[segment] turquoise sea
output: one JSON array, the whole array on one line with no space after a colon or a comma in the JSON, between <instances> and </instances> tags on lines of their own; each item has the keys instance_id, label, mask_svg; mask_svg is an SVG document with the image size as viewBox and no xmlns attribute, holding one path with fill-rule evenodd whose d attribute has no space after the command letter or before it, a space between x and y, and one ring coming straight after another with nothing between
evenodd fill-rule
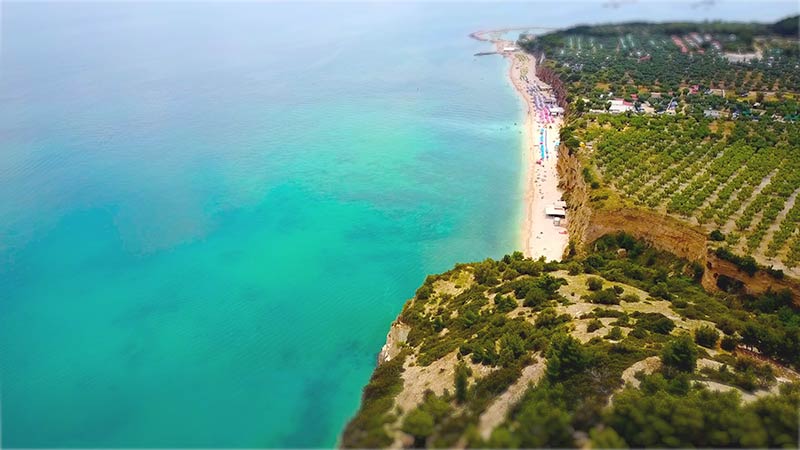
<instances>
[{"instance_id":1,"label":"turquoise sea","mask_svg":"<svg viewBox=\"0 0 800 450\"><path fill-rule=\"evenodd\" d=\"M498 257L516 248L522 214L520 104L506 78L506 66L499 57L473 57L489 47L466 37L473 30L518 25L564 26L575 23L641 17L656 8L664 19L715 16L714 12L658 6L609 9L596 4L537 5L383 3L1 3L0 8L0 384L2 447L329 447L357 407L389 325L426 274L446 270L456 262ZM791 2L766 5L759 19L774 20L797 9ZM751 19L747 5L732 5L727 18Z\"/></svg>"}]
</instances>

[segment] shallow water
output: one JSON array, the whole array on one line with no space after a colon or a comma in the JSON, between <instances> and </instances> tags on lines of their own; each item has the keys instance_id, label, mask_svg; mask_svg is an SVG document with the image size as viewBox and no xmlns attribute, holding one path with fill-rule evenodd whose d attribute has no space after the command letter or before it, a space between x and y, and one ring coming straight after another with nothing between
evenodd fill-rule
<instances>
[{"instance_id":1,"label":"shallow water","mask_svg":"<svg viewBox=\"0 0 800 450\"><path fill-rule=\"evenodd\" d=\"M6 447L218 447L331 446L348 417L354 413L389 324L427 274L448 269L456 262L498 257L517 248L522 208L519 102L506 78L502 59L472 55L489 47L466 37L476 29L518 25L530 5L305 4L303 8L281 4L3 4L0 85L0 374L2 381L2 445ZM544 9L529 20L559 27L574 22L583 5ZM612 11L598 7L592 21L612 16ZM643 11L619 9L624 17L639 17Z\"/></svg>"}]
</instances>

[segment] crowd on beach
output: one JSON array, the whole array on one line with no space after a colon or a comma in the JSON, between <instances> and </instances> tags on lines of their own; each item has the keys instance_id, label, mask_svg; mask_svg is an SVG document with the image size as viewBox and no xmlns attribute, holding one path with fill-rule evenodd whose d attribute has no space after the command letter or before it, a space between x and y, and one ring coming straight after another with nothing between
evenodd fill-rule
<instances>
[{"instance_id":1,"label":"crowd on beach","mask_svg":"<svg viewBox=\"0 0 800 450\"><path fill-rule=\"evenodd\" d=\"M523 76L523 81L528 82L528 92L532 99L534 107L538 115L538 123L548 125L553 123L554 119L552 116L550 109L555 105L555 99L550 95L546 95L542 90L538 83L532 83L527 80L527 76Z\"/></svg>"},{"instance_id":2,"label":"crowd on beach","mask_svg":"<svg viewBox=\"0 0 800 450\"><path fill-rule=\"evenodd\" d=\"M520 51L502 52L511 62L510 75L511 81L528 106L524 130L524 148L529 166L526 187L526 218L523 236L525 255L535 258L544 257L548 260L560 260L568 241L567 231L564 227L566 218L561 193L558 187L557 160L557 149L559 144L560 114L563 110L558 107L551 88L536 77L536 63L532 57Z\"/></svg>"}]
</instances>

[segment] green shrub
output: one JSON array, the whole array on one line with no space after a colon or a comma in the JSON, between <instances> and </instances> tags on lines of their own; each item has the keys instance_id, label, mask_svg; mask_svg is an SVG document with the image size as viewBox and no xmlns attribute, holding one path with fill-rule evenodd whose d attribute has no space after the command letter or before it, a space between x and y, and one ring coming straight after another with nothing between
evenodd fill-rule
<instances>
[{"instance_id":1,"label":"green shrub","mask_svg":"<svg viewBox=\"0 0 800 450\"><path fill-rule=\"evenodd\" d=\"M738 340L734 337L725 335L722 339L720 345L722 349L730 352L731 351L735 350L735 349L738 344Z\"/></svg>"},{"instance_id":2,"label":"green shrub","mask_svg":"<svg viewBox=\"0 0 800 450\"><path fill-rule=\"evenodd\" d=\"M434 421L432 416L426 411L419 407L410 412L405 418L402 425L402 431L413 436L415 440L415 444L414 448L424 448L425 439L433 433L434 427Z\"/></svg>"},{"instance_id":3,"label":"green shrub","mask_svg":"<svg viewBox=\"0 0 800 450\"><path fill-rule=\"evenodd\" d=\"M720 242L725 241L725 236L719 229L715 229L717 230L714 230L710 233L709 238L713 241L715 241Z\"/></svg>"},{"instance_id":4,"label":"green shrub","mask_svg":"<svg viewBox=\"0 0 800 450\"><path fill-rule=\"evenodd\" d=\"M735 320L729 317L724 317L718 321L717 325L722 332L732 337L738 331L740 327L739 323Z\"/></svg>"},{"instance_id":5,"label":"green shrub","mask_svg":"<svg viewBox=\"0 0 800 450\"><path fill-rule=\"evenodd\" d=\"M666 283L662 282L658 282L650 291L651 295L655 297L660 298L666 300L670 300L672 296L668 287Z\"/></svg>"},{"instance_id":6,"label":"green shrub","mask_svg":"<svg viewBox=\"0 0 800 450\"><path fill-rule=\"evenodd\" d=\"M463 361L460 361L455 369L454 384L456 401L461 405L465 402L467 397L468 379L472 371Z\"/></svg>"},{"instance_id":7,"label":"green shrub","mask_svg":"<svg viewBox=\"0 0 800 450\"><path fill-rule=\"evenodd\" d=\"M548 297L547 293L538 287L533 287L535 288L530 289L525 296L523 304L524 306L533 308L544 305L548 301Z\"/></svg>"},{"instance_id":8,"label":"green shrub","mask_svg":"<svg viewBox=\"0 0 800 450\"><path fill-rule=\"evenodd\" d=\"M643 339L647 337L647 331L643 328L637 327L635 328L629 332L629 337L633 337L639 339Z\"/></svg>"},{"instance_id":9,"label":"green shrub","mask_svg":"<svg viewBox=\"0 0 800 450\"><path fill-rule=\"evenodd\" d=\"M594 319L588 323L587 328L587 332L591 333L603 327L603 326L602 322L598 319Z\"/></svg>"},{"instance_id":10,"label":"green shrub","mask_svg":"<svg viewBox=\"0 0 800 450\"><path fill-rule=\"evenodd\" d=\"M695 370L698 354L698 350L696 345L688 335L681 335L669 341L664 347L661 354L662 363L666 369L681 372L691 373Z\"/></svg>"},{"instance_id":11,"label":"green shrub","mask_svg":"<svg viewBox=\"0 0 800 450\"><path fill-rule=\"evenodd\" d=\"M415 294L416 297L421 300L427 300L433 292L433 291L432 287L428 284L426 283L421 286L417 290Z\"/></svg>"},{"instance_id":12,"label":"green shrub","mask_svg":"<svg viewBox=\"0 0 800 450\"><path fill-rule=\"evenodd\" d=\"M605 337L605 339L614 340L619 340L623 338L623 336L621 328L617 326L614 326Z\"/></svg>"},{"instance_id":13,"label":"green shrub","mask_svg":"<svg viewBox=\"0 0 800 450\"><path fill-rule=\"evenodd\" d=\"M583 371L590 363L590 355L577 339L571 336L564 334L558 334L552 338L547 354L547 375L550 380L555 381L562 381Z\"/></svg>"},{"instance_id":14,"label":"green shrub","mask_svg":"<svg viewBox=\"0 0 800 450\"><path fill-rule=\"evenodd\" d=\"M356 415L347 425L342 435L342 447L351 448L373 448L386 447L392 442L392 438L386 433L384 426L390 419L390 411L394 403L394 398L402 389L403 364L406 358L406 352L404 351L393 359L378 366L363 392L361 407Z\"/></svg>"},{"instance_id":15,"label":"green shrub","mask_svg":"<svg viewBox=\"0 0 800 450\"><path fill-rule=\"evenodd\" d=\"M498 294L494 299L495 306L498 313L506 313L511 311L515 309L518 305L517 301L513 297L501 295Z\"/></svg>"},{"instance_id":16,"label":"green shrub","mask_svg":"<svg viewBox=\"0 0 800 450\"><path fill-rule=\"evenodd\" d=\"M675 327L675 325L672 320L660 313L640 313L638 312L633 314L633 317L637 319L637 326L656 333L663 334L670 334Z\"/></svg>"},{"instance_id":17,"label":"green shrub","mask_svg":"<svg viewBox=\"0 0 800 450\"><path fill-rule=\"evenodd\" d=\"M699 345L708 348L715 348L720 335L718 331L713 327L707 325L703 325L696 329L694 334L695 336L695 342Z\"/></svg>"},{"instance_id":18,"label":"green shrub","mask_svg":"<svg viewBox=\"0 0 800 450\"><path fill-rule=\"evenodd\" d=\"M603 280L599 278L595 277L590 277L587 281L587 286L590 291L599 291L603 286Z\"/></svg>"},{"instance_id":19,"label":"green shrub","mask_svg":"<svg viewBox=\"0 0 800 450\"><path fill-rule=\"evenodd\" d=\"M611 305L615 305L620 303L620 299L617 292L613 288L609 288L593 292L586 297L587 300L593 303L600 304Z\"/></svg>"},{"instance_id":20,"label":"green shrub","mask_svg":"<svg viewBox=\"0 0 800 450\"><path fill-rule=\"evenodd\" d=\"M593 316L600 318L619 318L627 315L625 312L612 309L604 308L598 308L593 311Z\"/></svg>"},{"instance_id":21,"label":"green shrub","mask_svg":"<svg viewBox=\"0 0 800 450\"><path fill-rule=\"evenodd\" d=\"M626 294L622 295L621 300L626 302L631 303L639 302L640 300L639 296L635 294L629 293L630 294Z\"/></svg>"},{"instance_id":22,"label":"green shrub","mask_svg":"<svg viewBox=\"0 0 800 450\"><path fill-rule=\"evenodd\" d=\"M684 299L676 298L672 300L672 305L677 308L685 308L688 306L688 302Z\"/></svg>"}]
</instances>

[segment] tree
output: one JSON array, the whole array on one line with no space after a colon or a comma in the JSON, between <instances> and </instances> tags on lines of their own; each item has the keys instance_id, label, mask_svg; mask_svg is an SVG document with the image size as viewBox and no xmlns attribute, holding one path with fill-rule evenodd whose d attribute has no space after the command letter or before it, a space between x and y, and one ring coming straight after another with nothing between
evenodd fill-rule
<instances>
[{"instance_id":1,"label":"tree","mask_svg":"<svg viewBox=\"0 0 800 450\"><path fill-rule=\"evenodd\" d=\"M780 394L761 398L746 407L753 411L759 419L766 434L768 443L765 447L775 448L779 447L788 448L798 448L798 410L797 406L800 402L800 385L794 384L781 386Z\"/></svg>"},{"instance_id":2,"label":"tree","mask_svg":"<svg viewBox=\"0 0 800 450\"><path fill-rule=\"evenodd\" d=\"M470 368L462 361L456 366L455 373L455 394L456 400L459 404L463 404L467 399L468 377L470 376L471 372Z\"/></svg>"},{"instance_id":3,"label":"tree","mask_svg":"<svg viewBox=\"0 0 800 450\"><path fill-rule=\"evenodd\" d=\"M490 286L495 285L498 283L497 277L499 274L494 262L490 259L487 259L480 263L476 263L474 266L474 278L477 283Z\"/></svg>"},{"instance_id":4,"label":"tree","mask_svg":"<svg viewBox=\"0 0 800 450\"><path fill-rule=\"evenodd\" d=\"M620 327L616 326L614 326L605 337L606 339L613 340L619 340L623 338L623 335Z\"/></svg>"},{"instance_id":5,"label":"tree","mask_svg":"<svg viewBox=\"0 0 800 450\"><path fill-rule=\"evenodd\" d=\"M714 392L706 389L692 388L687 392L669 392L669 383L647 383L651 386L661 385L661 389L647 392L633 388L627 388L615 396L613 408L606 421L632 448L659 447L766 447L767 440L758 416L751 411L742 407L740 398L736 392ZM656 374L651 377L661 376Z\"/></svg>"},{"instance_id":6,"label":"tree","mask_svg":"<svg viewBox=\"0 0 800 450\"><path fill-rule=\"evenodd\" d=\"M590 291L599 291L603 286L603 280L599 278L595 277L590 277L587 281L587 286Z\"/></svg>"},{"instance_id":7,"label":"tree","mask_svg":"<svg viewBox=\"0 0 800 450\"><path fill-rule=\"evenodd\" d=\"M558 334L552 338L547 354L547 374L551 381L561 381L573 375L580 373L590 365L590 356L578 340L571 336L564 334Z\"/></svg>"},{"instance_id":8,"label":"tree","mask_svg":"<svg viewBox=\"0 0 800 450\"><path fill-rule=\"evenodd\" d=\"M711 232L709 236L711 240L720 242L725 241L725 235L718 229L716 229Z\"/></svg>"},{"instance_id":9,"label":"tree","mask_svg":"<svg viewBox=\"0 0 800 450\"><path fill-rule=\"evenodd\" d=\"M607 288L599 291L594 292L587 297L588 300L593 303L610 305L611 304L620 304L620 299L616 290L611 288Z\"/></svg>"},{"instance_id":10,"label":"tree","mask_svg":"<svg viewBox=\"0 0 800 450\"><path fill-rule=\"evenodd\" d=\"M513 297L501 295L497 295L494 300L496 311L502 313L506 313L515 309L518 305L517 301Z\"/></svg>"},{"instance_id":11,"label":"tree","mask_svg":"<svg viewBox=\"0 0 800 450\"><path fill-rule=\"evenodd\" d=\"M720 345L722 349L728 351L734 351L738 343L738 341L735 337L729 336L724 336L721 341Z\"/></svg>"},{"instance_id":12,"label":"tree","mask_svg":"<svg viewBox=\"0 0 800 450\"><path fill-rule=\"evenodd\" d=\"M592 449L611 449L618 448L623 449L628 448L627 444L613 428L607 428L596 427L590 430L589 435Z\"/></svg>"},{"instance_id":13,"label":"tree","mask_svg":"<svg viewBox=\"0 0 800 450\"><path fill-rule=\"evenodd\" d=\"M570 424L571 418L569 413L553 402L543 398L538 398L531 401L525 402L517 419L519 424L516 432L520 437L520 447L525 448L540 448L544 447L561 448L573 447L572 430Z\"/></svg>"},{"instance_id":14,"label":"tree","mask_svg":"<svg viewBox=\"0 0 800 450\"><path fill-rule=\"evenodd\" d=\"M414 445L415 448L425 448L425 439L433 433L434 421L432 416L427 412L420 408L416 408L409 413L404 420L402 427L402 431L413 436L415 440Z\"/></svg>"},{"instance_id":15,"label":"tree","mask_svg":"<svg viewBox=\"0 0 800 450\"><path fill-rule=\"evenodd\" d=\"M673 339L664 346L661 356L662 364L668 369L690 373L694 371L696 367L696 362L698 354L698 350L696 345L688 335L684 334Z\"/></svg>"},{"instance_id":16,"label":"tree","mask_svg":"<svg viewBox=\"0 0 800 450\"><path fill-rule=\"evenodd\" d=\"M517 448L519 445L515 438L507 428L503 426L499 426L493 430L490 436L488 443L488 448Z\"/></svg>"},{"instance_id":17,"label":"tree","mask_svg":"<svg viewBox=\"0 0 800 450\"><path fill-rule=\"evenodd\" d=\"M718 331L713 327L707 325L703 325L695 330L695 342L699 345L708 348L715 348L720 335Z\"/></svg>"},{"instance_id":18,"label":"tree","mask_svg":"<svg viewBox=\"0 0 800 450\"><path fill-rule=\"evenodd\" d=\"M587 332L591 333L603 327L603 326L602 322L598 319L596 318L594 319L588 323L587 328Z\"/></svg>"},{"instance_id":19,"label":"tree","mask_svg":"<svg viewBox=\"0 0 800 450\"><path fill-rule=\"evenodd\" d=\"M539 287L532 287L526 294L524 300L523 305L527 307L537 307L543 305L548 299L547 293Z\"/></svg>"},{"instance_id":20,"label":"tree","mask_svg":"<svg viewBox=\"0 0 800 450\"><path fill-rule=\"evenodd\" d=\"M500 340L500 364L504 366L508 366L510 365L525 353L525 344L518 334L514 333L505 333Z\"/></svg>"}]
</instances>

